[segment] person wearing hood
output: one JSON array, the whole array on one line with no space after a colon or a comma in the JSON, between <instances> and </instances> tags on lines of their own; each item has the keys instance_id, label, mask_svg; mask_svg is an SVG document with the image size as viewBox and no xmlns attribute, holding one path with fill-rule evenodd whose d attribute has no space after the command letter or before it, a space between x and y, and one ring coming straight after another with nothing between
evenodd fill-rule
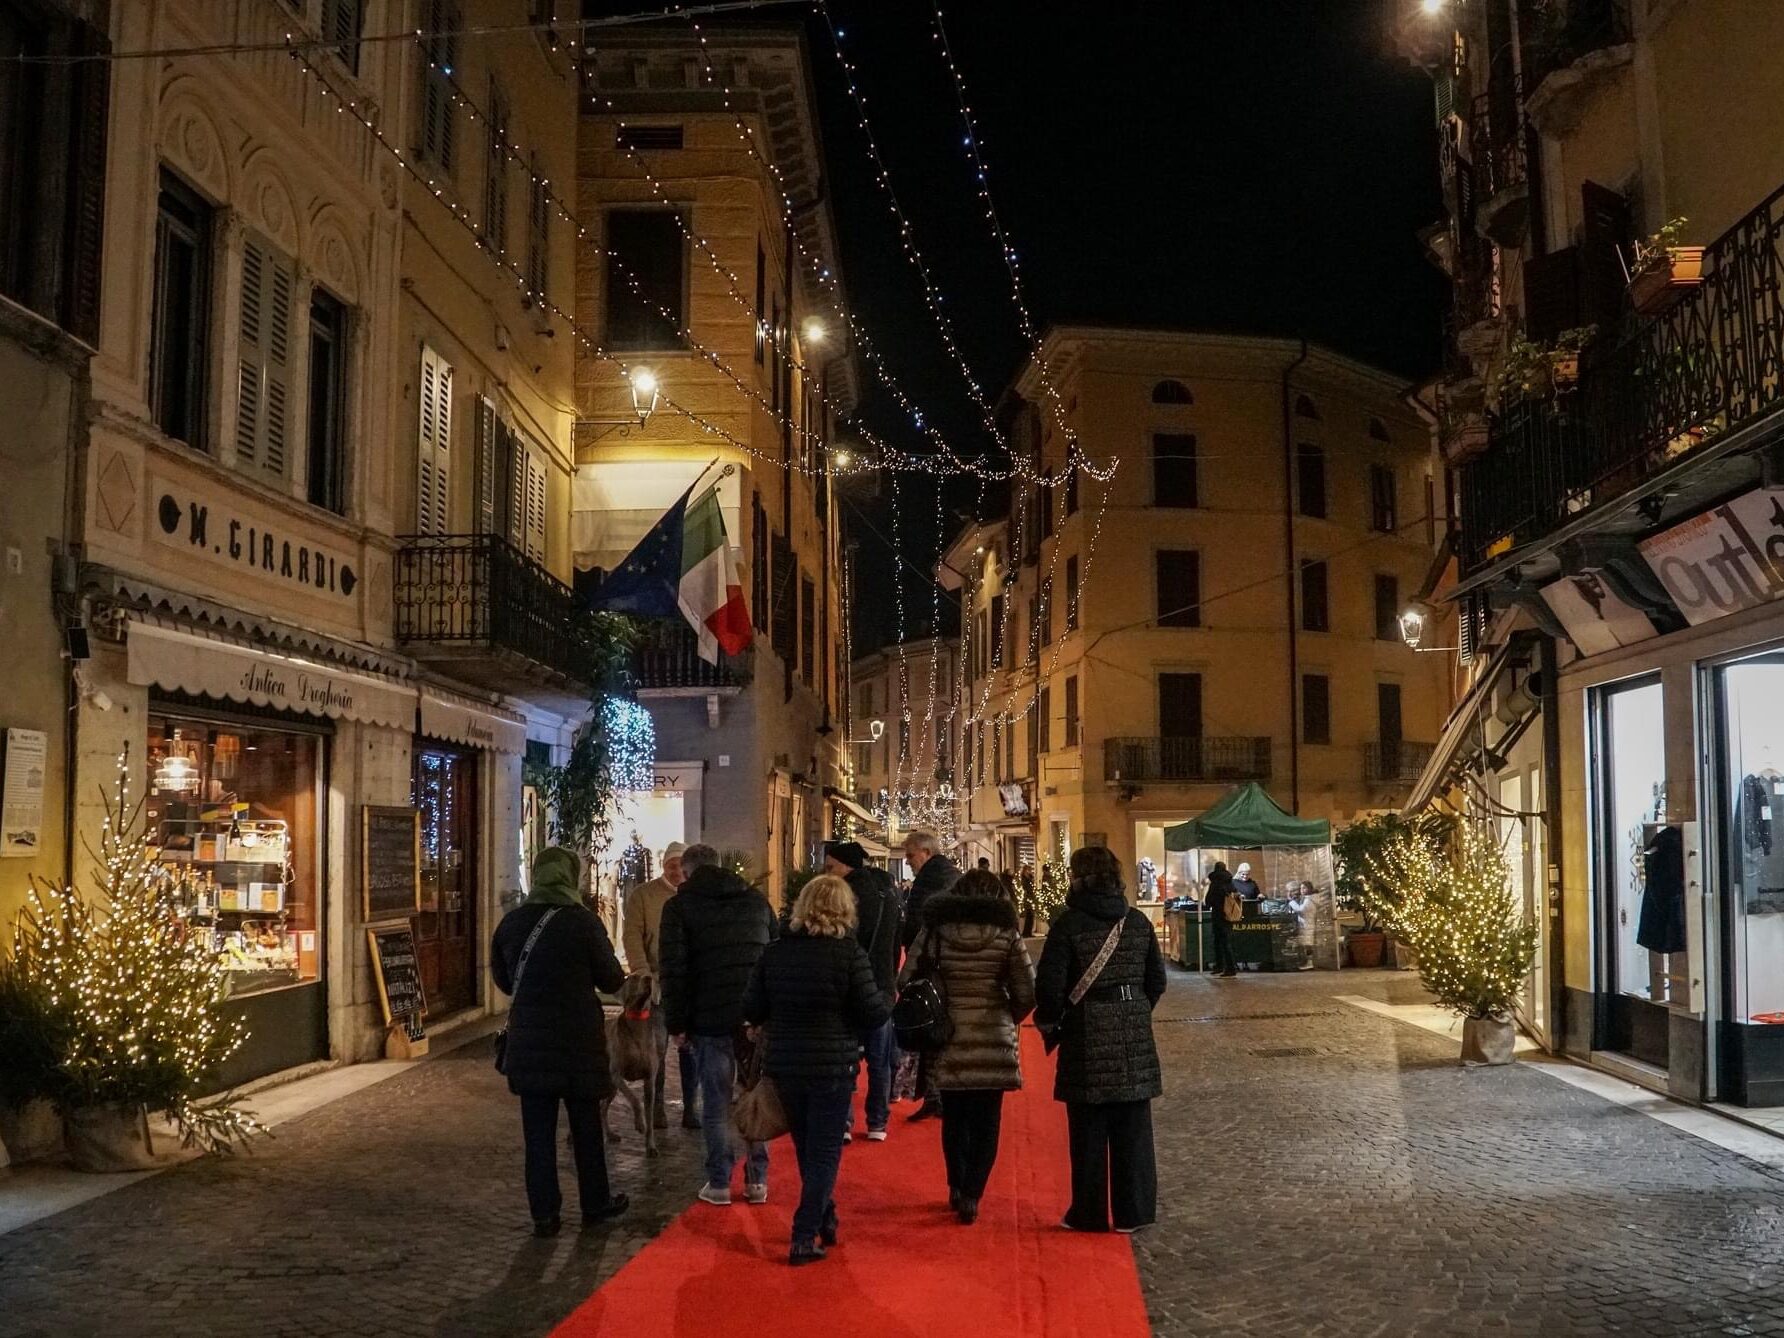
<instances>
[{"instance_id":1,"label":"person wearing hood","mask_svg":"<svg viewBox=\"0 0 1784 1338\"><path fill-rule=\"evenodd\" d=\"M1014 906L1004 895L1000 880L989 870L974 869L960 878L950 891L928 898L923 907L924 922L905 964L901 985L920 972L933 972L941 984L951 1026L950 1038L933 1056L932 1072L941 1096L942 1141L950 1192L950 1205L962 1224L972 1225L997 1155L1004 1093L1022 1087L1018 1026L1035 1007L1035 980Z\"/></svg>"},{"instance_id":2,"label":"person wearing hood","mask_svg":"<svg viewBox=\"0 0 1784 1338\"><path fill-rule=\"evenodd\" d=\"M1251 878L1251 865L1247 862L1240 862L1233 879L1233 885L1244 901L1257 901L1263 896L1258 884Z\"/></svg>"},{"instance_id":3,"label":"person wearing hood","mask_svg":"<svg viewBox=\"0 0 1784 1338\"><path fill-rule=\"evenodd\" d=\"M867 864L867 852L858 842L827 843L824 862L826 872L843 878L855 896L857 909L856 939L868 956L877 986L891 999L895 990L900 942L900 907L890 873ZM888 1136L892 1084L897 1061L896 1033L889 1017L862 1037L867 1073L867 1090L865 1099L866 1137L871 1141L885 1141Z\"/></svg>"},{"instance_id":4,"label":"person wearing hood","mask_svg":"<svg viewBox=\"0 0 1784 1338\"><path fill-rule=\"evenodd\" d=\"M903 854L914 875L905 899L901 939L908 953L923 925L923 905L930 897L947 893L962 876L958 866L941 851L941 843L936 834L915 829L905 836ZM914 1121L937 1117L941 1114L940 1093L936 1086L931 1055L920 1055L916 1083L922 1104L909 1118Z\"/></svg>"},{"instance_id":5,"label":"person wearing hood","mask_svg":"<svg viewBox=\"0 0 1784 1338\"><path fill-rule=\"evenodd\" d=\"M709 845L695 843L682 852L685 881L664 906L660 926L659 958L664 1023L679 1048L693 1048L700 1084L706 1179L698 1195L705 1203L730 1205L731 1181L737 1158L729 1117L737 1076L737 1034L743 1024L743 996L764 947L778 935L779 921L766 899L737 875L721 866L717 852ZM745 1173L745 1200L752 1204L766 1203L768 1154L764 1143L748 1146Z\"/></svg>"},{"instance_id":6,"label":"person wearing hood","mask_svg":"<svg viewBox=\"0 0 1784 1338\"><path fill-rule=\"evenodd\" d=\"M1228 916L1229 898L1240 896L1235 881L1223 862L1216 862L1209 875L1204 904L1209 914L1206 927L1211 939L1213 956L1212 969L1219 975L1226 978L1238 976L1231 938L1231 921Z\"/></svg>"},{"instance_id":7,"label":"person wearing hood","mask_svg":"<svg viewBox=\"0 0 1784 1338\"><path fill-rule=\"evenodd\" d=\"M492 939L491 974L498 989L511 996L502 1066L510 1091L520 1097L525 1151L525 1185L536 1235L551 1236L560 1230L562 1198L557 1169L557 1124L560 1104L567 1111L584 1225L614 1218L628 1207L628 1196L610 1194L600 1103L614 1094L600 991L617 992L626 978L601 919L583 905L579 892L580 860L571 850L555 846L541 852L533 864L530 895L503 918Z\"/></svg>"},{"instance_id":8,"label":"person wearing hood","mask_svg":"<svg viewBox=\"0 0 1784 1338\"><path fill-rule=\"evenodd\" d=\"M1157 1190L1150 1102L1162 1094L1161 1070L1150 1015L1167 988L1163 959L1150 920L1125 899L1118 859L1105 847L1083 847L1071 853L1069 890L1064 911L1051 923L1036 975L1036 1025L1059 1038L1054 1097L1067 1105L1073 1200L1061 1225L1073 1230L1134 1232L1155 1222ZM1076 1003L1070 998L1108 946L1110 952Z\"/></svg>"}]
</instances>

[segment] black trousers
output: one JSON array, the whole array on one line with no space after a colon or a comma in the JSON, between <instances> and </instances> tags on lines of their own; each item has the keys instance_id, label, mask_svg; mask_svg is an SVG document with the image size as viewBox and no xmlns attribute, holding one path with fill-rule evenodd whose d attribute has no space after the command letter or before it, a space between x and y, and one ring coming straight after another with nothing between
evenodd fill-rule
<instances>
[{"instance_id":1,"label":"black trousers","mask_svg":"<svg viewBox=\"0 0 1784 1338\"><path fill-rule=\"evenodd\" d=\"M1236 961L1234 956L1230 929L1225 928L1225 921L1220 921L1221 927L1211 928L1210 932L1212 943L1213 969L1217 971L1236 971Z\"/></svg>"},{"instance_id":2,"label":"black trousers","mask_svg":"<svg viewBox=\"0 0 1784 1338\"><path fill-rule=\"evenodd\" d=\"M1001 1125L1001 1110L1005 1093L1000 1090L949 1089L942 1093L941 1140L950 1188L968 1199L977 1200L982 1196L997 1155Z\"/></svg>"},{"instance_id":3,"label":"black trousers","mask_svg":"<svg viewBox=\"0 0 1784 1338\"><path fill-rule=\"evenodd\" d=\"M1152 1225L1156 1217L1157 1177L1149 1100L1107 1104L1067 1102L1073 1200L1065 1219L1077 1230L1106 1231L1111 1223L1117 1228L1134 1228Z\"/></svg>"},{"instance_id":4,"label":"black trousers","mask_svg":"<svg viewBox=\"0 0 1784 1338\"><path fill-rule=\"evenodd\" d=\"M934 1073L935 1052L930 1050L921 1050L919 1056L915 1084L917 1097L924 1103L940 1100L940 1092Z\"/></svg>"},{"instance_id":5,"label":"black trousers","mask_svg":"<svg viewBox=\"0 0 1784 1338\"><path fill-rule=\"evenodd\" d=\"M593 1098L522 1094L521 1105L525 1151L525 1184L531 1215L537 1222L561 1216L562 1201L557 1164L557 1127L560 1101L567 1110L579 1191L579 1206L584 1213L594 1212L609 1203L610 1192L599 1103Z\"/></svg>"}]
</instances>

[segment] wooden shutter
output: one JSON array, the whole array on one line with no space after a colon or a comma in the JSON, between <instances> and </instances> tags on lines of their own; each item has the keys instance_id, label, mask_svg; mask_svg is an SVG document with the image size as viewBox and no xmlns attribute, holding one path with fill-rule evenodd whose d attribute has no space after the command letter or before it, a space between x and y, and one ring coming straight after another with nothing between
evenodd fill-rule
<instances>
[{"instance_id":1,"label":"wooden shutter","mask_svg":"<svg viewBox=\"0 0 1784 1338\"><path fill-rule=\"evenodd\" d=\"M546 526L548 479L546 466L533 451L528 450L524 452L525 496L524 549L528 556L542 563L546 556Z\"/></svg>"},{"instance_id":2,"label":"wooden shutter","mask_svg":"<svg viewBox=\"0 0 1784 1338\"><path fill-rule=\"evenodd\" d=\"M1553 342L1561 332L1580 326L1580 285L1577 248L1570 246L1543 255L1530 257L1524 262L1522 278L1527 332L1532 340L1543 343Z\"/></svg>"},{"instance_id":3,"label":"wooden shutter","mask_svg":"<svg viewBox=\"0 0 1784 1338\"><path fill-rule=\"evenodd\" d=\"M492 79L488 114L486 118L487 144L485 192L485 243L498 254L506 254L508 182L508 111L506 101L499 88Z\"/></svg>"},{"instance_id":4,"label":"wooden shutter","mask_svg":"<svg viewBox=\"0 0 1784 1338\"><path fill-rule=\"evenodd\" d=\"M292 329L297 282L292 266L259 239L249 235L244 242L238 330L238 394L235 441L238 466L256 465L283 478L286 473L290 423Z\"/></svg>"},{"instance_id":5,"label":"wooden shutter","mask_svg":"<svg viewBox=\"0 0 1784 1338\"><path fill-rule=\"evenodd\" d=\"M63 287L67 329L91 344L98 344L99 329L106 152L111 66L107 59L88 60L72 67L73 95L68 212L68 243L64 255L66 275ZM99 30L83 25L76 30L75 54L102 57L110 52L110 42Z\"/></svg>"},{"instance_id":6,"label":"wooden shutter","mask_svg":"<svg viewBox=\"0 0 1784 1338\"><path fill-rule=\"evenodd\" d=\"M417 504L416 531L423 534L446 534L450 527L450 454L453 369L436 350L423 346L419 398L420 405L417 466Z\"/></svg>"},{"instance_id":7,"label":"wooden shutter","mask_svg":"<svg viewBox=\"0 0 1784 1338\"><path fill-rule=\"evenodd\" d=\"M503 532L510 543L524 551L526 537L527 487L526 446L520 434L498 420L498 439L502 444L505 506Z\"/></svg>"},{"instance_id":8,"label":"wooden shutter","mask_svg":"<svg viewBox=\"0 0 1784 1338\"><path fill-rule=\"evenodd\" d=\"M498 422L494 405L487 397L479 397L476 406L475 476L476 484L475 507L475 531L485 535L498 533L500 458L497 438Z\"/></svg>"},{"instance_id":9,"label":"wooden shutter","mask_svg":"<svg viewBox=\"0 0 1784 1338\"><path fill-rule=\"evenodd\" d=\"M357 72L359 67L358 39L361 32L363 0L322 0L322 18L321 29L324 40L336 45L335 54L348 69Z\"/></svg>"}]
</instances>

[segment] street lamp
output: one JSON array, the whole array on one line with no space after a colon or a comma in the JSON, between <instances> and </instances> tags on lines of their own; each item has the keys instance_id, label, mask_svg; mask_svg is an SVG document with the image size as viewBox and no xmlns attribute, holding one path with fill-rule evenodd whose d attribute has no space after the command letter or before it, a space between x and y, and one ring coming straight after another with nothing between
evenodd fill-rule
<instances>
[{"instance_id":1,"label":"street lamp","mask_svg":"<svg viewBox=\"0 0 1784 1338\"><path fill-rule=\"evenodd\" d=\"M865 739L851 739L847 741L852 744L871 743L877 742L883 737L885 729L885 723L883 719L874 719L869 722L870 737Z\"/></svg>"},{"instance_id":2,"label":"street lamp","mask_svg":"<svg viewBox=\"0 0 1784 1338\"><path fill-rule=\"evenodd\" d=\"M655 373L648 367L640 366L630 370L627 375L633 407L640 426L644 425L657 406L659 398L659 384Z\"/></svg>"},{"instance_id":3,"label":"street lamp","mask_svg":"<svg viewBox=\"0 0 1784 1338\"><path fill-rule=\"evenodd\" d=\"M1437 646L1427 647L1420 644L1425 632L1426 618L1421 608L1417 606L1410 606L1398 616L1398 624L1401 637L1404 643L1416 652L1427 653L1459 650L1460 646Z\"/></svg>"},{"instance_id":4,"label":"street lamp","mask_svg":"<svg viewBox=\"0 0 1784 1338\"><path fill-rule=\"evenodd\" d=\"M802 327L803 338L806 343L815 346L820 345L825 342L828 336L828 329L820 319L812 318L805 321Z\"/></svg>"}]
</instances>

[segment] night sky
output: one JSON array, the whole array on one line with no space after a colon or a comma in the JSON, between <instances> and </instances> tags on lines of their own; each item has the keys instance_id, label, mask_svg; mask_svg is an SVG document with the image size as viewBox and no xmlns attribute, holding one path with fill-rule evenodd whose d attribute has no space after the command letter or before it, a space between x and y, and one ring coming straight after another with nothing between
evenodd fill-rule
<instances>
[{"instance_id":1,"label":"night sky","mask_svg":"<svg viewBox=\"0 0 1784 1338\"><path fill-rule=\"evenodd\" d=\"M1435 368L1445 282L1422 256L1414 233L1440 216L1430 80L1393 55L1383 0L955 0L943 10L954 54L967 83L999 213L1018 250L1036 323L1088 320L1306 337L1413 379ZM1024 354L1005 272L976 199L953 87L933 34L932 0L831 0L892 182L949 308L962 349L990 398L996 399ZM990 442L934 327L873 171L828 31L815 15L806 19L850 303L904 387L966 457ZM858 654L895 636L888 487L865 513L847 508L861 552L855 647ZM926 477L899 480L906 635L920 635L930 618L934 594L923 577L937 548L936 486ZM865 371L863 418L895 443L928 449ZM968 481L948 481L942 496L949 531L976 505L995 511L999 501ZM764 8L764 21L797 22L799 6Z\"/></svg>"}]
</instances>

